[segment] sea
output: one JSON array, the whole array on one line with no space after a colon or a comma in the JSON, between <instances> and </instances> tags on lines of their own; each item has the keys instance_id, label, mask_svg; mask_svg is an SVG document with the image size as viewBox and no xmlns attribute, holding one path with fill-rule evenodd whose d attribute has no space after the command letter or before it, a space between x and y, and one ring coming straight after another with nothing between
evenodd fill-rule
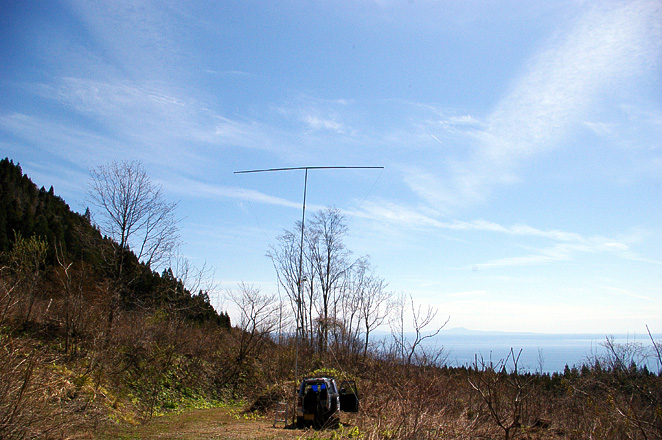
<instances>
[{"instance_id":1,"label":"sea","mask_svg":"<svg viewBox=\"0 0 662 440\"><path fill-rule=\"evenodd\" d=\"M539 372L546 373L563 372L566 366L579 368L583 365L593 365L596 358L604 357L608 351L605 345L607 338L615 344L637 347L637 353L633 357L641 369L644 365L652 372L658 374L662 373L662 366L648 334L616 334L612 335L590 334L558 334L536 333L484 332L461 329L450 329L424 341L424 350L441 350L441 363L453 367L480 365L496 365L506 362L507 369L511 372L513 365L512 355L519 356L517 365L520 372ZM652 334L653 338L660 349L662 335Z\"/></svg>"}]
</instances>

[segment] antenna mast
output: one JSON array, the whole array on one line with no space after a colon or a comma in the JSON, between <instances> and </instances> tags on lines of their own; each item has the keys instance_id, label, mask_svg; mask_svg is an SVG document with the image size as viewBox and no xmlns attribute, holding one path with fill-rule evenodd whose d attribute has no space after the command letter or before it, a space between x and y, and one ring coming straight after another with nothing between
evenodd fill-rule
<instances>
[{"instance_id":1,"label":"antenna mast","mask_svg":"<svg viewBox=\"0 0 662 440\"><path fill-rule=\"evenodd\" d=\"M263 169L236 171L233 174L243 174L267 172L305 170L302 212L300 247L299 264L297 284L298 285L297 314L301 306L302 274L303 252L304 231L305 223L305 215L307 188L308 170L333 169L383 169L383 166L309 166L307 167L291 167ZM298 384L298 367L299 329L299 323L300 317L297 317L296 338L295 376L295 383Z\"/></svg>"}]
</instances>

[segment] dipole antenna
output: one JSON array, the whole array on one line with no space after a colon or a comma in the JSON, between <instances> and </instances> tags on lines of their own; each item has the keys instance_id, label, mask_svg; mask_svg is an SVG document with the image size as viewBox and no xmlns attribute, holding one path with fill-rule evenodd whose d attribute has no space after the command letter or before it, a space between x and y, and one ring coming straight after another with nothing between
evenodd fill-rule
<instances>
[{"instance_id":1,"label":"dipole antenna","mask_svg":"<svg viewBox=\"0 0 662 440\"><path fill-rule=\"evenodd\" d=\"M303 240L304 241L305 216L307 189L308 170L335 169L383 169L383 166L308 166L306 167L291 167L235 171L234 174L242 174L284 171L305 170L302 209L301 235L300 242L300 249L298 275L297 283L298 289L297 296L297 313L300 313L301 304L302 286ZM298 384L298 361L299 339L299 333L300 329L299 324L301 317L297 317L296 338L295 373L295 383Z\"/></svg>"}]
</instances>

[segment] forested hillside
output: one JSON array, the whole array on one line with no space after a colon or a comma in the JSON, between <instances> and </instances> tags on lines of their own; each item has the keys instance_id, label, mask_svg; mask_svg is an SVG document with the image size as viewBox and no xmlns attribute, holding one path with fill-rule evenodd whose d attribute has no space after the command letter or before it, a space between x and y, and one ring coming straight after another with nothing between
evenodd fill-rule
<instances>
[{"instance_id":1,"label":"forested hillside","mask_svg":"<svg viewBox=\"0 0 662 440\"><path fill-rule=\"evenodd\" d=\"M91 262L90 255L84 255L83 235L94 236L94 231L90 224L89 212L84 216L72 212L67 204L59 197L55 195L53 187L46 191L44 187L39 190L27 175L23 175L20 165L14 163L8 159L2 159L0 163L0 252L6 253L11 250L17 236L27 237L36 236L41 240L53 244L58 243L64 253L70 258ZM52 266L55 262L55 247L50 245L47 249L47 262Z\"/></svg>"},{"instance_id":2,"label":"forested hillside","mask_svg":"<svg viewBox=\"0 0 662 440\"><path fill-rule=\"evenodd\" d=\"M0 353L0 438L24 438L41 437L83 426L114 418L145 419L161 408L188 399L207 401L220 396L223 386L216 387L201 367L202 357L192 354L196 349L206 350L204 340L231 333L229 316L212 308L207 291L191 292L169 266L159 274L137 259L130 249L122 249L91 224L89 211L82 215L72 212L67 204L50 189L39 188L8 158L0 162L0 339L2 346ZM113 255L122 254L124 269L121 277L117 277Z\"/></svg>"},{"instance_id":3,"label":"forested hillside","mask_svg":"<svg viewBox=\"0 0 662 440\"><path fill-rule=\"evenodd\" d=\"M23 175L20 165L6 158L0 161L0 252L16 259L20 250L27 245L44 251L32 256L40 262L33 269L40 273L66 263L85 268L100 279L110 280L113 276L113 268L107 255L117 251L117 243L102 235L91 223L89 208L84 215L73 212L65 202L55 194L52 185L48 191L43 187L39 190L27 175ZM127 270L131 275L129 284L123 287L122 303L125 309L138 306L153 309L166 306L178 308L187 318L202 322L213 321L221 326L230 327L228 314L217 314L209 302L206 291L189 292L173 272L171 268L167 268L160 274L151 270L148 266L137 261L132 252L127 252Z\"/></svg>"}]
</instances>

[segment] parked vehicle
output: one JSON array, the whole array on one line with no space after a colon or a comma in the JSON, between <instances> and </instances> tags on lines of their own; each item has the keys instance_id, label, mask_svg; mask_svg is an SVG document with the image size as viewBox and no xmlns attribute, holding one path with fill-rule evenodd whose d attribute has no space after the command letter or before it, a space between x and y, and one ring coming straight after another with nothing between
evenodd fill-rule
<instances>
[{"instance_id":1,"label":"parked vehicle","mask_svg":"<svg viewBox=\"0 0 662 440\"><path fill-rule=\"evenodd\" d=\"M339 411L350 412L358 412L359 406L359 399L355 381L341 381L339 387L334 377L329 377L304 378L298 389L297 408L297 427L302 428L308 426L313 426L317 429L328 426L336 426L339 422Z\"/></svg>"}]
</instances>

